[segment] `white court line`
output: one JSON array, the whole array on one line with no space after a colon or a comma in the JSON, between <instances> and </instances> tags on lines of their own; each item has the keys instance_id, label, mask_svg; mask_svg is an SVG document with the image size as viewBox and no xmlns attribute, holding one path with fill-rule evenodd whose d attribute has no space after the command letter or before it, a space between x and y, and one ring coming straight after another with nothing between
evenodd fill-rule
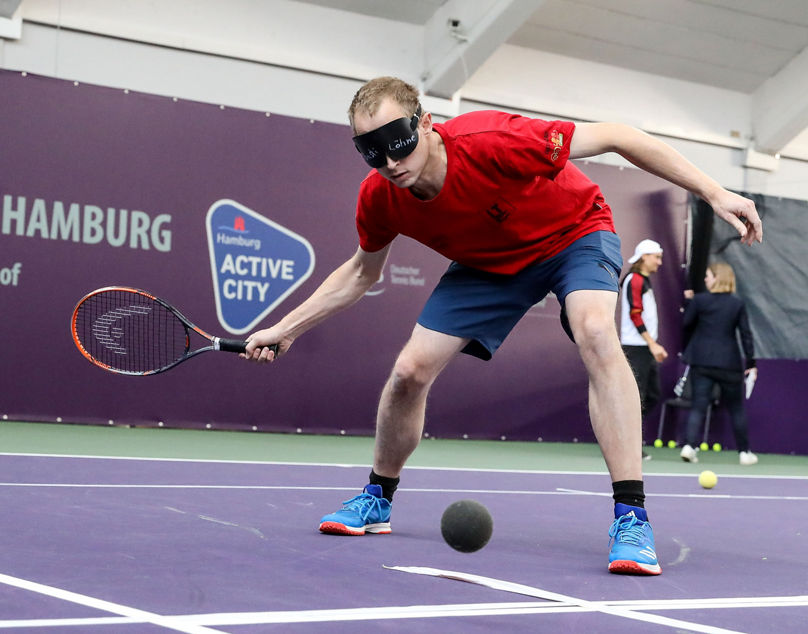
<instances>
[{"instance_id":1,"label":"white court line","mask_svg":"<svg viewBox=\"0 0 808 634\"><path fill-rule=\"evenodd\" d=\"M229 626L292 623L337 622L420 618L463 617L602 612L602 608L617 608L636 611L727 609L793 607L808 607L808 596L782 596L778 597L749 597L725 598L600 601L580 602L545 600L538 602L514 602L397 606L313 610L191 614L163 616L168 621L179 620L186 624L202 626ZM133 624L147 622L133 617L37 619L0 621L0 629L31 627ZM719 628L712 628L709 632L730 632Z\"/></svg>"},{"instance_id":2,"label":"white court line","mask_svg":"<svg viewBox=\"0 0 808 634\"><path fill-rule=\"evenodd\" d=\"M51 619L30 619L0 620L0 629L38 628L45 627L64 627L110 625L144 623L144 621L130 617L99 617L97 618L73 618Z\"/></svg>"},{"instance_id":3,"label":"white court line","mask_svg":"<svg viewBox=\"0 0 808 634\"><path fill-rule=\"evenodd\" d=\"M0 452L0 456L8 456L73 459L143 461L193 463L232 464L290 466L329 467L352 469L367 469L369 464L302 462L223 459L208 459L120 456L61 454L50 454L19 452ZM411 470L498 473L552 475L609 475L606 469L595 471L485 468L471 467L447 467L407 465L404 469ZM808 480L808 475L781 475L748 473L750 474L721 474L721 478L748 479L783 479ZM656 477L672 477L691 478L698 474L676 472L678 473L645 473L643 478ZM714 468L720 468L717 464Z\"/></svg>"},{"instance_id":4,"label":"white court line","mask_svg":"<svg viewBox=\"0 0 808 634\"><path fill-rule=\"evenodd\" d=\"M93 483L24 483L0 482L0 487L61 488L81 488L122 489L199 489L203 490L212 489L255 490L312 490L335 491L356 491L359 487L353 486L295 486L273 485L207 485L185 484L123 484L117 483L113 484Z\"/></svg>"},{"instance_id":5,"label":"white court line","mask_svg":"<svg viewBox=\"0 0 808 634\"><path fill-rule=\"evenodd\" d=\"M0 482L0 487L116 489L164 489L235 490L290 490L313 491L356 491L358 487L348 486L246 485L205 485L183 484L132 484L74 483L40 483ZM406 488L402 487L397 490L412 493L494 494L505 495L526 495L530 496L577 495L612 497L610 493L561 488L550 491L481 489L421 488ZM735 494L693 494L653 493L648 496L652 498L662 497L695 498L735 500L808 501L808 496L774 496Z\"/></svg>"},{"instance_id":6,"label":"white court line","mask_svg":"<svg viewBox=\"0 0 808 634\"><path fill-rule=\"evenodd\" d=\"M794 596L752 597L741 597L690 599L635 600L625 600L605 603L611 605L620 605L630 609L645 610L719 609L726 608L791 607L808 607L808 595L798 595Z\"/></svg>"},{"instance_id":7,"label":"white court line","mask_svg":"<svg viewBox=\"0 0 808 634\"><path fill-rule=\"evenodd\" d=\"M772 500L781 501L785 500L804 501L808 501L808 496L788 496L766 495L730 494L704 493L688 493L684 494L670 493L650 493L647 497L656 498L663 497L682 498L724 499L765 500ZM556 490L560 493L606 497L612 497L611 493L581 490L557 487Z\"/></svg>"},{"instance_id":8,"label":"white court line","mask_svg":"<svg viewBox=\"0 0 808 634\"><path fill-rule=\"evenodd\" d=\"M219 631L198 625L185 623L180 619L168 619L160 615L81 594L11 576L0 574L0 583L41 594L88 607L136 619L140 622L149 623L189 634L211 634Z\"/></svg>"},{"instance_id":9,"label":"white court line","mask_svg":"<svg viewBox=\"0 0 808 634\"><path fill-rule=\"evenodd\" d=\"M562 602L611 615L655 624L684 629L705 634L744 634L731 630L694 623L653 614L646 614L621 607L616 607L597 602L593 602L524 585L472 574L421 567L402 567L396 566L390 567L384 566L390 569L415 574L434 576L468 582L496 589L557 602Z\"/></svg>"}]
</instances>

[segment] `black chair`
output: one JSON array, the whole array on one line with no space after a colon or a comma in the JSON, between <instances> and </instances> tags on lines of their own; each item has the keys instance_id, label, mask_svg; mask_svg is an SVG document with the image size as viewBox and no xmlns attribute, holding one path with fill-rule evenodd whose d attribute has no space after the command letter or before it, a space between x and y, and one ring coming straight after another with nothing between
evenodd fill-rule
<instances>
[{"instance_id":1,"label":"black chair","mask_svg":"<svg viewBox=\"0 0 808 634\"><path fill-rule=\"evenodd\" d=\"M684 375L680 378L674 391L680 395L664 400L661 408L657 439L662 440L668 408L684 409L688 410L692 408L692 389L691 382L687 377L689 370L689 366L685 371ZM719 384L715 382L711 398L706 411L704 425L704 431L702 443L707 443L710 427L710 423L713 410L719 404L721 393Z\"/></svg>"}]
</instances>

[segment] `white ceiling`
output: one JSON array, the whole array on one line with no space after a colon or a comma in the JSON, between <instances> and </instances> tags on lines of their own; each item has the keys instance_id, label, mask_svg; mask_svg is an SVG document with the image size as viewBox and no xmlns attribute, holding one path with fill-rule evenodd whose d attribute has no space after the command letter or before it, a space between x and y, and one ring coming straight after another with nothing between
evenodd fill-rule
<instances>
[{"instance_id":1,"label":"white ceiling","mask_svg":"<svg viewBox=\"0 0 808 634\"><path fill-rule=\"evenodd\" d=\"M808 158L808 0L228 0L21 0L0 0L0 16L17 8L24 20L185 50L194 50L361 81L384 71L418 79L426 96L449 100L472 93L491 95L515 63L532 64L531 59L554 65L560 60L592 62L590 73L571 70L565 113L574 111L589 83L615 71L625 77L649 77L646 99L670 94L669 103L684 103L690 93L686 86L706 88L692 93L702 112L710 110L711 129L720 135L741 129L751 149L768 154L783 152L792 157ZM531 98L553 99L541 82L542 68L526 67L513 74L533 79ZM518 81L508 83L505 105L517 108L522 96ZM730 125L726 102L743 102L743 121ZM631 81L607 85L615 94L632 90ZM615 95L605 94L595 105L612 103ZM599 118L596 110L581 118Z\"/></svg>"},{"instance_id":2,"label":"white ceiling","mask_svg":"<svg viewBox=\"0 0 808 634\"><path fill-rule=\"evenodd\" d=\"M18 8L22 0L0 0L0 18L4 18L9 19L14 15Z\"/></svg>"},{"instance_id":3,"label":"white ceiling","mask_svg":"<svg viewBox=\"0 0 808 634\"><path fill-rule=\"evenodd\" d=\"M507 44L751 95L756 149L773 154L792 144L808 144L808 0L409 0L300 0L301 2L425 27L433 39L426 42L428 55L431 46L433 62L424 69L426 91L447 98L503 44ZM468 36L464 54L443 56L449 48L436 32L451 17L468 18L469 32L459 31Z\"/></svg>"},{"instance_id":4,"label":"white ceiling","mask_svg":"<svg viewBox=\"0 0 808 634\"><path fill-rule=\"evenodd\" d=\"M509 44L751 94L808 46L808 0L545 0L505 42ZM310 4L424 26L443 5L452 4L445 0L299 0Z\"/></svg>"}]
</instances>

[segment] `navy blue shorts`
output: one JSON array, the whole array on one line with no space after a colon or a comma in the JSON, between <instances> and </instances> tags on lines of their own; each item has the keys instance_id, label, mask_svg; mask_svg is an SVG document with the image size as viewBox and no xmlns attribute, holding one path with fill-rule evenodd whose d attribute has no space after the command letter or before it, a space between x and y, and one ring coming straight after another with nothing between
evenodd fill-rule
<instances>
[{"instance_id":1,"label":"navy blue shorts","mask_svg":"<svg viewBox=\"0 0 808 634\"><path fill-rule=\"evenodd\" d=\"M622 260L619 237L612 232L598 231L582 237L558 254L547 260L531 265L514 275L495 274L464 266L453 262L444 274L425 305L417 322L425 328L450 335L472 339L462 352L488 361L511 331L528 310L552 291L562 305L562 324L568 335L573 338L564 311L564 300L569 293L576 290L605 290L618 292Z\"/></svg>"}]
</instances>

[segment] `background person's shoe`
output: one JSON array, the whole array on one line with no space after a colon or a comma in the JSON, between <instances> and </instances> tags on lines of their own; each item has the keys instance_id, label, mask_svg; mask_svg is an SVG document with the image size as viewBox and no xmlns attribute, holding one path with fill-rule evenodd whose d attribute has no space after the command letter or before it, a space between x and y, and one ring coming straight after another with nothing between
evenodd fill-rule
<instances>
[{"instance_id":1,"label":"background person's shoe","mask_svg":"<svg viewBox=\"0 0 808 634\"><path fill-rule=\"evenodd\" d=\"M741 465L748 466L756 464L758 462L758 458L755 454L750 451L743 452L743 451L739 453L739 461Z\"/></svg>"},{"instance_id":2,"label":"background person's shoe","mask_svg":"<svg viewBox=\"0 0 808 634\"><path fill-rule=\"evenodd\" d=\"M681 449L680 456L685 462L698 463L697 452L693 447L687 444Z\"/></svg>"}]
</instances>

